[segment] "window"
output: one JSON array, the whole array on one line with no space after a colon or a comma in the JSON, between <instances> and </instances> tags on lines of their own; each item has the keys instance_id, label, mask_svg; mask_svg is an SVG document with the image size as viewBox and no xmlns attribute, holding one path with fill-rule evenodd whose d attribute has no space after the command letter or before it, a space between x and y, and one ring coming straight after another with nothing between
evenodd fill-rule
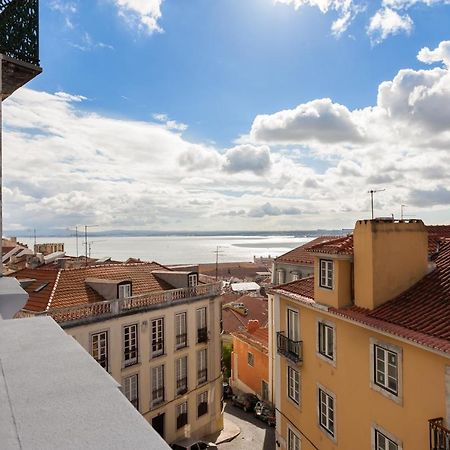
<instances>
[{"instance_id":1,"label":"window","mask_svg":"<svg viewBox=\"0 0 450 450\"><path fill-rule=\"evenodd\" d=\"M288 429L288 446L287 450L300 450L300 439L298 435L293 431L289 428Z\"/></svg>"},{"instance_id":2,"label":"window","mask_svg":"<svg viewBox=\"0 0 450 450\"><path fill-rule=\"evenodd\" d=\"M181 428L182 427L187 424L187 402L184 402L176 406L177 420L177 429Z\"/></svg>"},{"instance_id":3,"label":"window","mask_svg":"<svg viewBox=\"0 0 450 450\"><path fill-rule=\"evenodd\" d=\"M188 286L190 287L194 287L198 285L198 278L197 274L190 274L188 277Z\"/></svg>"},{"instance_id":4,"label":"window","mask_svg":"<svg viewBox=\"0 0 450 450\"><path fill-rule=\"evenodd\" d=\"M299 315L297 311L288 308L287 311L287 324L288 336L287 336L291 341L298 342L299 340Z\"/></svg>"},{"instance_id":5,"label":"window","mask_svg":"<svg viewBox=\"0 0 450 450\"><path fill-rule=\"evenodd\" d=\"M118 286L118 298L121 299L131 297L132 293L131 288L131 284L129 283L125 284L123 284Z\"/></svg>"},{"instance_id":6,"label":"window","mask_svg":"<svg viewBox=\"0 0 450 450\"><path fill-rule=\"evenodd\" d=\"M268 401L269 397L269 386L267 382L263 380L261 382L261 396L263 401Z\"/></svg>"},{"instance_id":7,"label":"window","mask_svg":"<svg viewBox=\"0 0 450 450\"><path fill-rule=\"evenodd\" d=\"M278 279L278 284L283 284L285 281L285 271L281 269L277 271Z\"/></svg>"},{"instance_id":8,"label":"window","mask_svg":"<svg viewBox=\"0 0 450 450\"><path fill-rule=\"evenodd\" d=\"M198 396L198 417L202 416L208 412L208 391L207 391L200 393Z\"/></svg>"},{"instance_id":9,"label":"window","mask_svg":"<svg viewBox=\"0 0 450 450\"><path fill-rule=\"evenodd\" d=\"M334 360L334 327L328 324L322 322L318 322L318 349L319 353L329 359Z\"/></svg>"},{"instance_id":10,"label":"window","mask_svg":"<svg viewBox=\"0 0 450 450\"><path fill-rule=\"evenodd\" d=\"M138 324L132 324L134 325L125 326L123 329L123 337L124 359L124 366L126 367L138 363L138 345L137 330Z\"/></svg>"},{"instance_id":11,"label":"window","mask_svg":"<svg viewBox=\"0 0 450 450\"><path fill-rule=\"evenodd\" d=\"M197 352L197 356L198 376L198 384L201 384L207 381L207 349L204 349Z\"/></svg>"},{"instance_id":12,"label":"window","mask_svg":"<svg viewBox=\"0 0 450 450\"><path fill-rule=\"evenodd\" d=\"M300 376L298 371L293 368L289 366L288 367L288 397L292 400L297 404L299 404L300 394Z\"/></svg>"},{"instance_id":13,"label":"window","mask_svg":"<svg viewBox=\"0 0 450 450\"><path fill-rule=\"evenodd\" d=\"M390 439L384 434L378 430L376 428L375 431L375 450L399 450L399 445L394 441Z\"/></svg>"},{"instance_id":14,"label":"window","mask_svg":"<svg viewBox=\"0 0 450 450\"><path fill-rule=\"evenodd\" d=\"M254 355L250 352L248 352L247 357L248 361L248 365L253 367L254 365Z\"/></svg>"},{"instance_id":15,"label":"window","mask_svg":"<svg viewBox=\"0 0 450 450\"><path fill-rule=\"evenodd\" d=\"M123 379L123 383L122 384L124 393L128 400L133 404L136 409L139 409L138 396L138 375L136 374L129 377Z\"/></svg>"},{"instance_id":16,"label":"window","mask_svg":"<svg viewBox=\"0 0 450 450\"><path fill-rule=\"evenodd\" d=\"M206 315L206 307L201 308L197 309L196 313L197 325L197 341L198 343L207 342L208 338L207 334Z\"/></svg>"},{"instance_id":17,"label":"window","mask_svg":"<svg viewBox=\"0 0 450 450\"><path fill-rule=\"evenodd\" d=\"M333 261L331 260L327 260L321 259L320 262L320 286L325 288L332 289L333 287Z\"/></svg>"},{"instance_id":18,"label":"window","mask_svg":"<svg viewBox=\"0 0 450 450\"><path fill-rule=\"evenodd\" d=\"M164 354L164 319L162 318L152 320L151 325L151 354L153 358Z\"/></svg>"},{"instance_id":19,"label":"window","mask_svg":"<svg viewBox=\"0 0 450 450\"><path fill-rule=\"evenodd\" d=\"M292 272L292 281L296 281L300 279L300 274L297 272Z\"/></svg>"},{"instance_id":20,"label":"window","mask_svg":"<svg viewBox=\"0 0 450 450\"><path fill-rule=\"evenodd\" d=\"M174 315L175 317L176 349L183 348L187 346L187 334L186 317L186 313L185 312Z\"/></svg>"},{"instance_id":21,"label":"window","mask_svg":"<svg viewBox=\"0 0 450 450\"><path fill-rule=\"evenodd\" d=\"M165 392L164 385L164 365L159 366L151 368L152 382L152 406L155 406L163 402L164 402L164 396Z\"/></svg>"},{"instance_id":22,"label":"window","mask_svg":"<svg viewBox=\"0 0 450 450\"><path fill-rule=\"evenodd\" d=\"M181 395L187 393L187 356L182 357L176 360L176 391L177 395Z\"/></svg>"},{"instance_id":23,"label":"window","mask_svg":"<svg viewBox=\"0 0 450 450\"><path fill-rule=\"evenodd\" d=\"M92 334L91 339L91 354L98 363L106 370L108 370L108 331Z\"/></svg>"},{"instance_id":24,"label":"window","mask_svg":"<svg viewBox=\"0 0 450 450\"><path fill-rule=\"evenodd\" d=\"M374 345L374 380L375 384L395 395L398 395L398 356L396 352L380 346L378 345Z\"/></svg>"},{"instance_id":25,"label":"window","mask_svg":"<svg viewBox=\"0 0 450 450\"><path fill-rule=\"evenodd\" d=\"M334 418L335 402L334 398L323 390L319 388L319 423L322 428L329 434L334 438L335 428L335 420Z\"/></svg>"}]
</instances>

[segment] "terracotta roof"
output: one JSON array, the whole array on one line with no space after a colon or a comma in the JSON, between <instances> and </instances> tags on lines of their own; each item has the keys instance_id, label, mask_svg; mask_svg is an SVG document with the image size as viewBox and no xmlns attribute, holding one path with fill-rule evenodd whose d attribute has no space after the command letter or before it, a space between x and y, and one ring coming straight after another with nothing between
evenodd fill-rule
<instances>
[{"instance_id":1,"label":"terracotta roof","mask_svg":"<svg viewBox=\"0 0 450 450\"><path fill-rule=\"evenodd\" d=\"M334 240L336 239L336 236L321 236L280 256L275 259L275 262L281 262L298 264L307 265L314 265L314 257L306 250L311 247L327 241Z\"/></svg>"},{"instance_id":2,"label":"terracotta roof","mask_svg":"<svg viewBox=\"0 0 450 450\"><path fill-rule=\"evenodd\" d=\"M44 311L49 308L56 308L72 306L106 300L84 281L88 278L97 278L120 281L126 279L132 281L132 294L136 295L174 288L170 284L154 276L152 272L156 270L166 269L165 267L153 262L154 263L112 264L66 269L24 269L13 274L18 280L27 278L37 280L24 288L29 294L29 300L23 309L33 311ZM36 289L48 282L48 284L36 293Z\"/></svg>"},{"instance_id":3,"label":"terracotta roof","mask_svg":"<svg viewBox=\"0 0 450 450\"><path fill-rule=\"evenodd\" d=\"M311 253L320 253L340 255L353 255L353 235L346 235L348 236L341 237L323 242L316 245L310 247L307 251Z\"/></svg>"},{"instance_id":4,"label":"terracotta roof","mask_svg":"<svg viewBox=\"0 0 450 450\"><path fill-rule=\"evenodd\" d=\"M305 278L288 283L281 285L276 286L275 290L279 290L311 299L314 299L314 276L309 277Z\"/></svg>"},{"instance_id":5,"label":"terracotta roof","mask_svg":"<svg viewBox=\"0 0 450 450\"><path fill-rule=\"evenodd\" d=\"M450 225L427 225L426 227L428 232L433 235L441 237L450 237Z\"/></svg>"},{"instance_id":6,"label":"terracotta roof","mask_svg":"<svg viewBox=\"0 0 450 450\"><path fill-rule=\"evenodd\" d=\"M232 335L238 338L255 347L264 353L268 353L268 327L263 328L261 327L252 332L246 331L233 332Z\"/></svg>"},{"instance_id":7,"label":"terracotta roof","mask_svg":"<svg viewBox=\"0 0 450 450\"><path fill-rule=\"evenodd\" d=\"M355 321L380 330L418 343L425 346L445 352L450 354L450 239L442 239L438 255L435 261L436 265L435 269L410 288L395 298L372 310L365 309L355 306L347 308L328 308L329 312ZM275 287L273 291L296 298L296 294L304 298L297 298L307 304L314 303L313 294L313 277Z\"/></svg>"},{"instance_id":8,"label":"terracotta roof","mask_svg":"<svg viewBox=\"0 0 450 450\"><path fill-rule=\"evenodd\" d=\"M245 331L249 320L258 320L261 327L266 327L268 323L268 302L266 297L257 297L245 295L244 296L232 295L223 295L222 304L222 320L224 332L229 334L233 332L241 331ZM243 303L248 310L248 314L245 316L230 308L223 308L224 304L229 303L233 301Z\"/></svg>"}]
</instances>

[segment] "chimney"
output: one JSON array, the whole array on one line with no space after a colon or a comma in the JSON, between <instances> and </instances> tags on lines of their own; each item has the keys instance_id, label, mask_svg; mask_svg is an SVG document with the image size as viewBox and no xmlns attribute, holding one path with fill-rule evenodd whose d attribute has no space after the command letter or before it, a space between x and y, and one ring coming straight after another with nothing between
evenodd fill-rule
<instances>
[{"instance_id":1,"label":"chimney","mask_svg":"<svg viewBox=\"0 0 450 450\"><path fill-rule=\"evenodd\" d=\"M361 220L356 223L353 236L354 242L354 280L355 306L372 309L392 299L412 286L428 273L428 232L422 221L417 219L409 220L395 220L388 219Z\"/></svg>"},{"instance_id":2,"label":"chimney","mask_svg":"<svg viewBox=\"0 0 450 450\"><path fill-rule=\"evenodd\" d=\"M259 321L260 320L249 320L247 324L247 330L250 334L251 333L255 331L260 328Z\"/></svg>"}]
</instances>

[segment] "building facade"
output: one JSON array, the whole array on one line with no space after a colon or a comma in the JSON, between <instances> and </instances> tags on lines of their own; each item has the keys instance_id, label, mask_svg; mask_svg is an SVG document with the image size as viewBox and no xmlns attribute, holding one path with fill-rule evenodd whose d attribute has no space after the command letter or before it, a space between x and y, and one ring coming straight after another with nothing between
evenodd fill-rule
<instances>
[{"instance_id":1,"label":"building facade","mask_svg":"<svg viewBox=\"0 0 450 450\"><path fill-rule=\"evenodd\" d=\"M121 384L123 393L169 444L186 437L198 438L216 433L223 428L220 324L221 320L220 284L199 285L197 272L170 271L158 264L120 264L72 269L60 269L55 277L50 269L37 269L18 272L17 278L24 283L28 292L33 293L41 287L41 292L48 289L50 307L40 313L52 316L69 335L73 336L116 381ZM29 301L18 316L39 315L37 303L44 304L41 298L31 296ZM54 280L44 284L43 274Z\"/></svg>"},{"instance_id":2,"label":"building facade","mask_svg":"<svg viewBox=\"0 0 450 450\"><path fill-rule=\"evenodd\" d=\"M274 362L271 381L275 388L277 415L277 444L279 448L293 450L305 449L446 450L450 448L450 382L450 240L439 239L438 253L422 221L358 221L352 235L312 247L310 251L314 257L314 276L273 288L269 299L269 313L273 322L269 345L270 361Z\"/></svg>"}]
</instances>

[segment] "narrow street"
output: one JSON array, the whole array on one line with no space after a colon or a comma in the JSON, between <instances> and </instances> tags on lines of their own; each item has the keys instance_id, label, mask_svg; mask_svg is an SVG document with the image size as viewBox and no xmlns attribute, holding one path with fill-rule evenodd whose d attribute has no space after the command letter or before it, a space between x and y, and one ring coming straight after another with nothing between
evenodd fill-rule
<instances>
[{"instance_id":1,"label":"narrow street","mask_svg":"<svg viewBox=\"0 0 450 450\"><path fill-rule=\"evenodd\" d=\"M234 439L230 442L218 445L220 450L275 450L275 429L266 425L265 423L255 418L253 413L247 413L240 409L231 405L231 401L226 404L224 415L232 421L241 429L241 433Z\"/></svg>"}]
</instances>

